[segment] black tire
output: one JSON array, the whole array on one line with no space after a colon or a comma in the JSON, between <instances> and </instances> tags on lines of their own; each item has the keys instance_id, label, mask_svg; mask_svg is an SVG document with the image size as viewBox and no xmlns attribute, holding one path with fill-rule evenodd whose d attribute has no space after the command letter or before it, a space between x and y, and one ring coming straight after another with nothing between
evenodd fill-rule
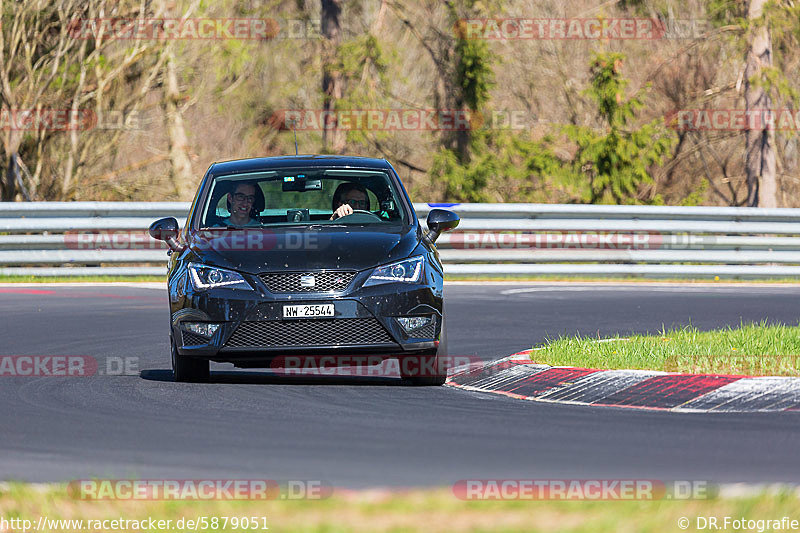
<instances>
[{"instance_id":1,"label":"black tire","mask_svg":"<svg viewBox=\"0 0 800 533\"><path fill-rule=\"evenodd\" d=\"M442 369L442 360L448 356L446 321L443 315L439 346L432 354L419 356L422 358L420 368L427 368ZM402 376L404 383L414 386L440 386L444 385L447 379L446 370L444 374L438 374L431 376L422 376L414 375L410 376L404 375Z\"/></svg>"},{"instance_id":2,"label":"black tire","mask_svg":"<svg viewBox=\"0 0 800 533\"><path fill-rule=\"evenodd\" d=\"M173 372L173 377L175 382L204 382L209 380L210 376L210 365L208 360L193 358L181 355L178 353L176 344L174 339L170 336L172 366Z\"/></svg>"}]
</instances>

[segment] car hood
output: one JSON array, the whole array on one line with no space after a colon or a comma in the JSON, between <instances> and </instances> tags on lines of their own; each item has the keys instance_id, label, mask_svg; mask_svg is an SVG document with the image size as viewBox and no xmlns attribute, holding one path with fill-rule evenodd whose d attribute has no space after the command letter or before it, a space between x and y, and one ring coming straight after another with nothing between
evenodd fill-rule
<instances>
[{"instance_id":1,"label":"car hood","mask_svg":"<svg viewBox=\"0 0 800 533\"><path fill-rule=\"evenodd\" d=\"M288 270L313 270L324 269L363 270L408 257L418 244L415 227L403 226L383 227L379 230L369 226L336 226L249 228L238 230L202 230L190 233L188 241L190 250L202 263L254 274L271 271Z\"/></svg>"}]
</instances>

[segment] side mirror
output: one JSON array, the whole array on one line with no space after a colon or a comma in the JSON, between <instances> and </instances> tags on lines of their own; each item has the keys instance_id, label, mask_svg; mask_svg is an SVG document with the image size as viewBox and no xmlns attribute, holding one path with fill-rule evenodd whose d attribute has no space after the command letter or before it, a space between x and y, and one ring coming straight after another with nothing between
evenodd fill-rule
<instances>
[{"instance_id":1,"label":"side mirror","mask_svg":"<svg viewBox=\"0 0 800 533\"><path fill-rule=\"evenodd\" d=\"M427 225L429 230L426 236L431 242L435 242L436 240L442 232L449 231L455 228L459 225L460 219L458 215L451 211L436 208L431 210L427 217Z\"/></svg>"},{"instance_id":2,"label":"side mirror","mask_svg":"<svg viewBox=\"0 0 800 533\"><path fill-rule=\"evenodd\" d=\"M178 252L183 251L185 247L176 240L179 233L179 226L177 220L172 217L168 217L157 220L149 226L149 233L151 237L157 240L161 240L166 242L170 250Z\"/></svg>"}]
</instances>

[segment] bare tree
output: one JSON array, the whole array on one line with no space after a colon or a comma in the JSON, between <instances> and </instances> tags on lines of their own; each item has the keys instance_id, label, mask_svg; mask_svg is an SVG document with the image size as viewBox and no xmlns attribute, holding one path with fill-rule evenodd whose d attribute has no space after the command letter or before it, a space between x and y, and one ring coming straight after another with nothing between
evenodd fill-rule
<instances>
[{"instance_id":1,"label":"bare tree","mask_svg":"<svg viewBox=\"0 0 800 533\"><path fill-rule=\"evenodd\" d=\"M31 124L3 129L3 149L7 167L3 189L3 200L14 200L16 187L23 184L20 169L26 174L30 196L37 197L45 161L50 153L56 168L55 183L48 198L69 199L74 191L82 170L87 164L112 152L123 130L109 132L102 129L105 114L111 110L129 113L138 109L151 87L161 62L154 52L164 47L159 41L130 40L120 43L107 27L97 21L111 17L130 19L158 16L137 2L113 2L109 0L35 0L12 4L9 9L0 1L0 11L8 13L10 30L0 34L0 111L11 117L26 114L33 117ZM60 111L69 112L66 127L53 127L41 117L54 116ZM22 152L23 145L35 161L33 172L28 172Z\"/></svg>"},{"instance_id":2,"label":"bare tree","mask_svg":"<svg viewBox=\"0 0 800 533\"><path fill-rule=\"evenodd\" d=\"M67 31L67 26L51 6L48 10L44 2L14 3L8 11L5 2L0 0L0 13L11 15L3 22L11 29L0 32L0 106L8 120L17 121L21 113L41 111L43 97L57 75L69 50L74 44ZM15 200L17 184L20 180L19 150L26 133L16 124L11 124L3 131L3 147L6 163L6 170L2 184L2 200ZM68 13L75 6L70 2L61 2ZM44 54L38 50L46 43L50 45Z\"/></svg>"}]
</instances>

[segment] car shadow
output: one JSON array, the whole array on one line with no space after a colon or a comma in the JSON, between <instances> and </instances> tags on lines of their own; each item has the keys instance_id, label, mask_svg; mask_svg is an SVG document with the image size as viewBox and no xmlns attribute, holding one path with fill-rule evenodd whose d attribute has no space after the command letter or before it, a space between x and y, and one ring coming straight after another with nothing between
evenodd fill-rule
<instances>
[{"instance_id":1,"label":"car shadow","mask_svg":"<svg viewBox=\"0 0 800 533\"><path fill-rule=\"evenodd\" d=\"M235 371L212 371L208 380L202 383L207 384L250 384L273 385L317 385L340 386L406 386L400 378L377 376L350 376L322 375L318 376L310 375L303 376L293 375L278 375L266 372L259 372L239 370ZM168 369L150 369L140 371L139 377L149 381L168 382L174 382L172 370Z\"/></svg>"}]
</instances>

